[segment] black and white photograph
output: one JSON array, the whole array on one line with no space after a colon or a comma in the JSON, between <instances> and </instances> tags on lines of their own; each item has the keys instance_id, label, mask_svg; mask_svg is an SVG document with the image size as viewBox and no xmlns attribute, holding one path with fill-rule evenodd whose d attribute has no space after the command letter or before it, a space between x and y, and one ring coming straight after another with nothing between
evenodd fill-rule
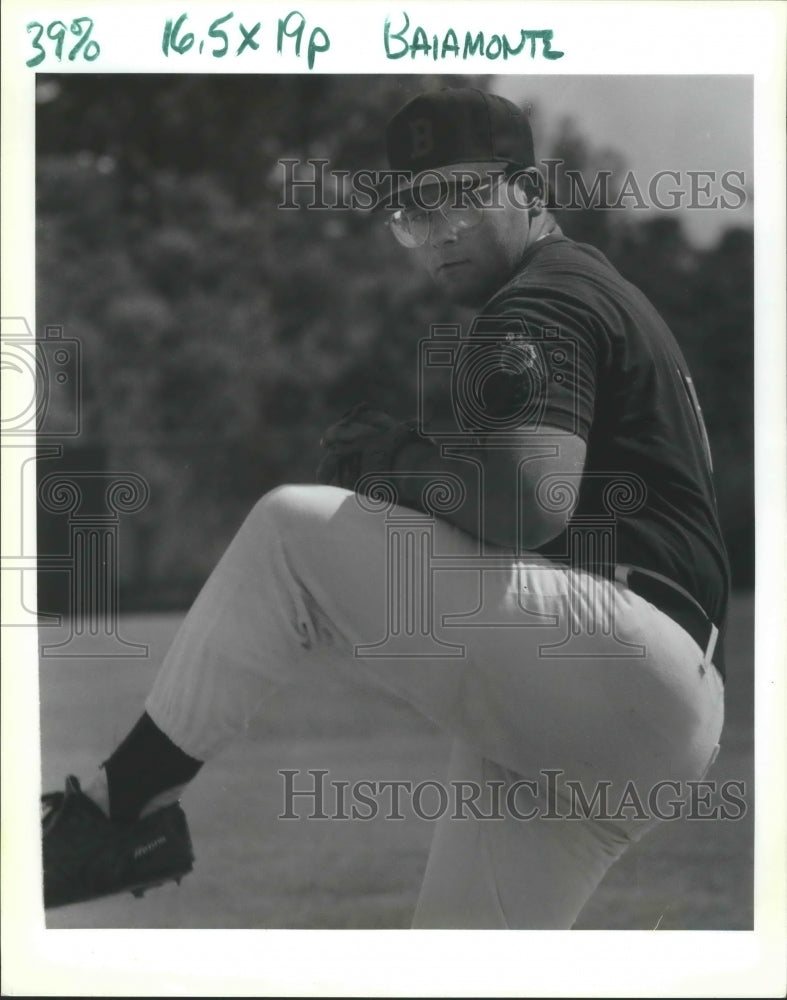
<instances>
[{"instance_id":1,"label":"black and white photograph","mask_svg":"<svg viewBox=\"0 0 787 1000\"><path fill-rule=\"evenodd\" d=\"M164 56L239 51L232 71L101 71L87 23L41 21L31 121L34 155L34 311L3 313L3 376L15 393L3 416L4 505L21 527L18 541L4 543L4 637L34 634L38 731L26 775L36 793L39 882L27 888L42 931L408 931L566 931L570 947L587 932L648 931L648 947L683 931L753 932L757 903L755 838L763 790L754 713L765 665L755 653L755 609L771 609L757 546L762 500L756 364L774 333L755 293L757 81L751 72L561 72L560 32L420 31L413 8L386 14L387 72L321 71L331 40L312 15L279 19L279 45L297 47L300 72L249 72L241 62L266 34L249 14L162 11ZM449 72L466 46L487 57L487 73ZM48 58L61 45L64 59L97 61L83 73ZM527 72L514 69L524 47L534 53Z\"/></svg>"}]
</instances>

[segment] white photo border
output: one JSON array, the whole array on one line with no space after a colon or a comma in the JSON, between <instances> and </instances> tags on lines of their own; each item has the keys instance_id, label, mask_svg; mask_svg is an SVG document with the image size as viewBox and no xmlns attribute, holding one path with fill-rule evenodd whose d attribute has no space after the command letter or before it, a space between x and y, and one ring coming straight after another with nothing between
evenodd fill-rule
<instances>
[{"instance_id":1,"label":"white photo border","mask_svg":"<svg viewBox=\"0 0 787 1000\"><path fill-rule=\"evenodd\" d=\"M47 931L37 892L39 875L37 638L29 629L2 629L3 992L12 995L100 995L749 996L784 995L785 883L785 538L785 215L784 182L785 5L778 3L487 3L483 5L483 24L504 26L521 22L554 29L554 47L566 53L561 60L539 62L532 72L562 74L752 74L754 78L755 215L756 555L756 745L755 928L753 932L509 932L517 937L472 932L330 931ZM93 15L106 55L79 72L250 72L249 66L199 62L196 54L173 65L153 42L165 17L188 11L205 18L223 15L231 6L197 2L115 4L112 0L34 4L28 0L10 0L3 5L2 78L2 316L25 316L34 330L34 84L28 23L77 13ZM427 72L426 63L387 60L379 38L384 17L406 9L414 23L457 25L480 21L480 3L335 3L324 1L297 4L309 23L322 25L331 36L332 51L317 56L319 72ZM269 2L231 5L238 17L249 10L249 20L283 16L297 5ZM261 72L307 72L302 57L271 55ZM514 65L471 61L461 67L463 72L515 73ZM427 69L443 73L458 67L435 61ZM40 66L50 72L78 71L65 64Z\"/></svg>"}]
</instances>

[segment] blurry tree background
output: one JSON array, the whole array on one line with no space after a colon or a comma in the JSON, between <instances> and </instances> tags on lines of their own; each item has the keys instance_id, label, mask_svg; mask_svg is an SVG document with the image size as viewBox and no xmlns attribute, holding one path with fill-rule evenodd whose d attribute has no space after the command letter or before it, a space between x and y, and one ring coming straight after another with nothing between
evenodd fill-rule
<instances>
[{"instance_id":1,"label":"blurry tree background","mask_svg":"<svg viewBox=\"0 0 787 1000\"><path fill-rule=\"evenodd\" d=\"M313 481L322 429L363 398L401 418L415 415L417 343L434 321L468 323L472 316L437 298L434 289L373 216L346 210L283 210L283 159L326 158L332 171L385 168L383 125L390 115L416 91L443 86L488 83L488 78L431 76L40 75L37 87L37 328L55 323L81 342L83 361L81 435L65 448L65 466L136 472L151 484L150 504L121 522L121 603L124 610L183 607L189 603L250 507L263 492L281 483ZM688 241L674 213L644 220L630 212L558 211L565 233L596 246L655 303L680 342L694 375L713 448L720 508L737 587L753 584L753 243L750 229L729 228L713 248L698 249ZM541 152L590 177L601 167L625 173L625 156L597 149L567 120L555 148ZM40 519L39 551L48 551L68 534L52 515ZM64 601L43 573L39 606L48 611ZM40 475L58 466L42 460Z\"/></svg>"}]
</instances>

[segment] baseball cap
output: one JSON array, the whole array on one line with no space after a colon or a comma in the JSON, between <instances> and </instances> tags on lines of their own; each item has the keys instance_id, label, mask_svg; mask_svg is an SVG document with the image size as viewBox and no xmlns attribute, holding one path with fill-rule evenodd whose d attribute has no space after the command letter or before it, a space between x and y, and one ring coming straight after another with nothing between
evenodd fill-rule
<instances>
[{"instance_id":1,"label":"baseball cap","mask_svg":"<svg viewBox=\"0 0 787 1000\"><path fill-rule=\"evenodd\" d=\"M418 174L427 171L441 171L452 165L503 164L525 168L535 165L532 133L526 113L507 99L472 88L451 88L420 94L403 106L389 122L386 132L388 162L392 171L409 171L414 177L397 179L387 190L393 195L411 189Z\"/></svg>"}]
</instances>

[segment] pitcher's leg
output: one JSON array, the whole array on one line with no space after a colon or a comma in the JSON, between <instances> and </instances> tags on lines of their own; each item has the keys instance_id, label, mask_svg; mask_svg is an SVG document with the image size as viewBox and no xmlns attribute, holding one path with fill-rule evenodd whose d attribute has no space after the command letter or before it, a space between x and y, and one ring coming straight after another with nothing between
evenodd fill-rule
<instances>
[{"instance_id":1,"label":"pitcher's leg","mask_svg":"<svg viewBox=\"0 0 787 1000\"><path fill-rule=\"evenodd\" d=\"M471 568L443 569L429 576L430 546L417 547L418 533L431 536L438 550L464 564L475 555L475 542L452 526L409 511L411 549L391 549L387 515L363 510L356 495L329 487L283 487L266 496L253 510L205 586L168 654L147 704L151 716L184 752L203 760L240 730L258 703L273 686L300 678L307 660L319 662L319 649L331 644L355 680L394 692L490 759L518 771L536 761L543 767L582 768L576 777L627 781L629 766L642 776L650 766L653 780L694 777L706 740L719 741L709 732L701 687L692 679L701 659L687 634L645 602L605 581L618 612L617 629L639 653L622 655L616 637L599 632L592 614L597 604L596 583L578 588L586 608L587 644L582 655L548 655L568 629L570 574L559 568L539 567L526 576L530 618L524 617L513 589L517 570L503 567L484 573L485 618L480 628L460 623L477 605L481 573ZM428 629L407 636L406 619L395 636L391 628L392 589L404 563L412 580L426 580L420 593L430 601ZM461 624L442 627L447 613Z\"/></svg>"},{"instance_id":2,"label":"pitcher's leg","mask_svg":"<svg viewBox=\"0 0 787 1000\"><path fill-rule=\"evenodd\" d=\"M457 741L454 746L448 776L450 806L437 822L414 919L413 928L472 929L569 929L605 874L643 828L627 833L625 824L578 819L544 818L543 781L540 796L532 791L538 784L538 775L522 776L481 757L470 745ZM482 789L474 810L466 805L473 786ZM465 808L457 807L457 782L464 783Z\"/></svg>"},{"instance_id":3,"label":"pitcher's leg","mask_svg":"<svg viewBox=\"0 0 787 1000\"><path fill-rule=\"evenodd\" d=\"M241 730L258 705L277 685L293 682L324 661L341 661L354 680L382 687L430 714L430 709L444 710L457 700L468 656L433 656L435 645L416 630L404 645L384 656L382 645L391 630L392 577L400 568L391 555L387 513L364 510L355 494L328 486L285 486L263 497L246 519L192 606L164 661L145 707L156 723L182 750L204 761ZM475 553L475 541L453 527L414 512L397 509L417 524L417 532L439 534L446 552L467 557ZM472 574L461 573L442 591L452 611L472 608L477 584ZM406 572L422 579L428 567L426 549L413 553ZM431 596L431 580L420 591L425 600ZM331 647L333 655L324 658L321 651ZM431 624L438 616L427 612Z\"/></svg>"},{"instance_id":4,"label":"pitcher's leg","mask_svg":"<svg viewBox=\"0 0 787 1000\"><path fill-rule=\"evenodd\" d=\"M436 822L425 872L412 925L416 929L504 929L508 927L484 835L483 822L500 823L500 818L474 822L463 808L461 819L454 807L456 797L451 782L462 781L483 788L484 776L484 760L474 748L458 739L453 745L446 780L448 807ZM494 805L490 799L478 802L478 809L493 816Z\"/></svg>"},{"instance_id":5,"label":"pitcher's leg","mask_svg":"<svg viewBox=\"0 0 787 1000\"><path fill-rule=\"evenodd\" d=\"M354 493L326 486L285 486L269 493L254 507L212 573L184 621L164 661L145 706L152 719L183 751L200 760L207 759L242 730L258 705L276 686L300 680L305 670L344 660L353 679L372 683L402 695L419 707L422 700L443 706L450 699L447 690L467 665L464 656L435 662L431 670L417 664L418 636L405 657L356 656L356 645L374 646L385 638L390 624L390 565L386 515L362 509ZM452 527L413 512L405 512L445 535L456 553L471 555L475 549L471 539ZM465 576L453 590L460 608L463 589L470 593L474 583ZM321 651L332 646L334 655L322 658Z\"/></svg>"}]
</instances>

